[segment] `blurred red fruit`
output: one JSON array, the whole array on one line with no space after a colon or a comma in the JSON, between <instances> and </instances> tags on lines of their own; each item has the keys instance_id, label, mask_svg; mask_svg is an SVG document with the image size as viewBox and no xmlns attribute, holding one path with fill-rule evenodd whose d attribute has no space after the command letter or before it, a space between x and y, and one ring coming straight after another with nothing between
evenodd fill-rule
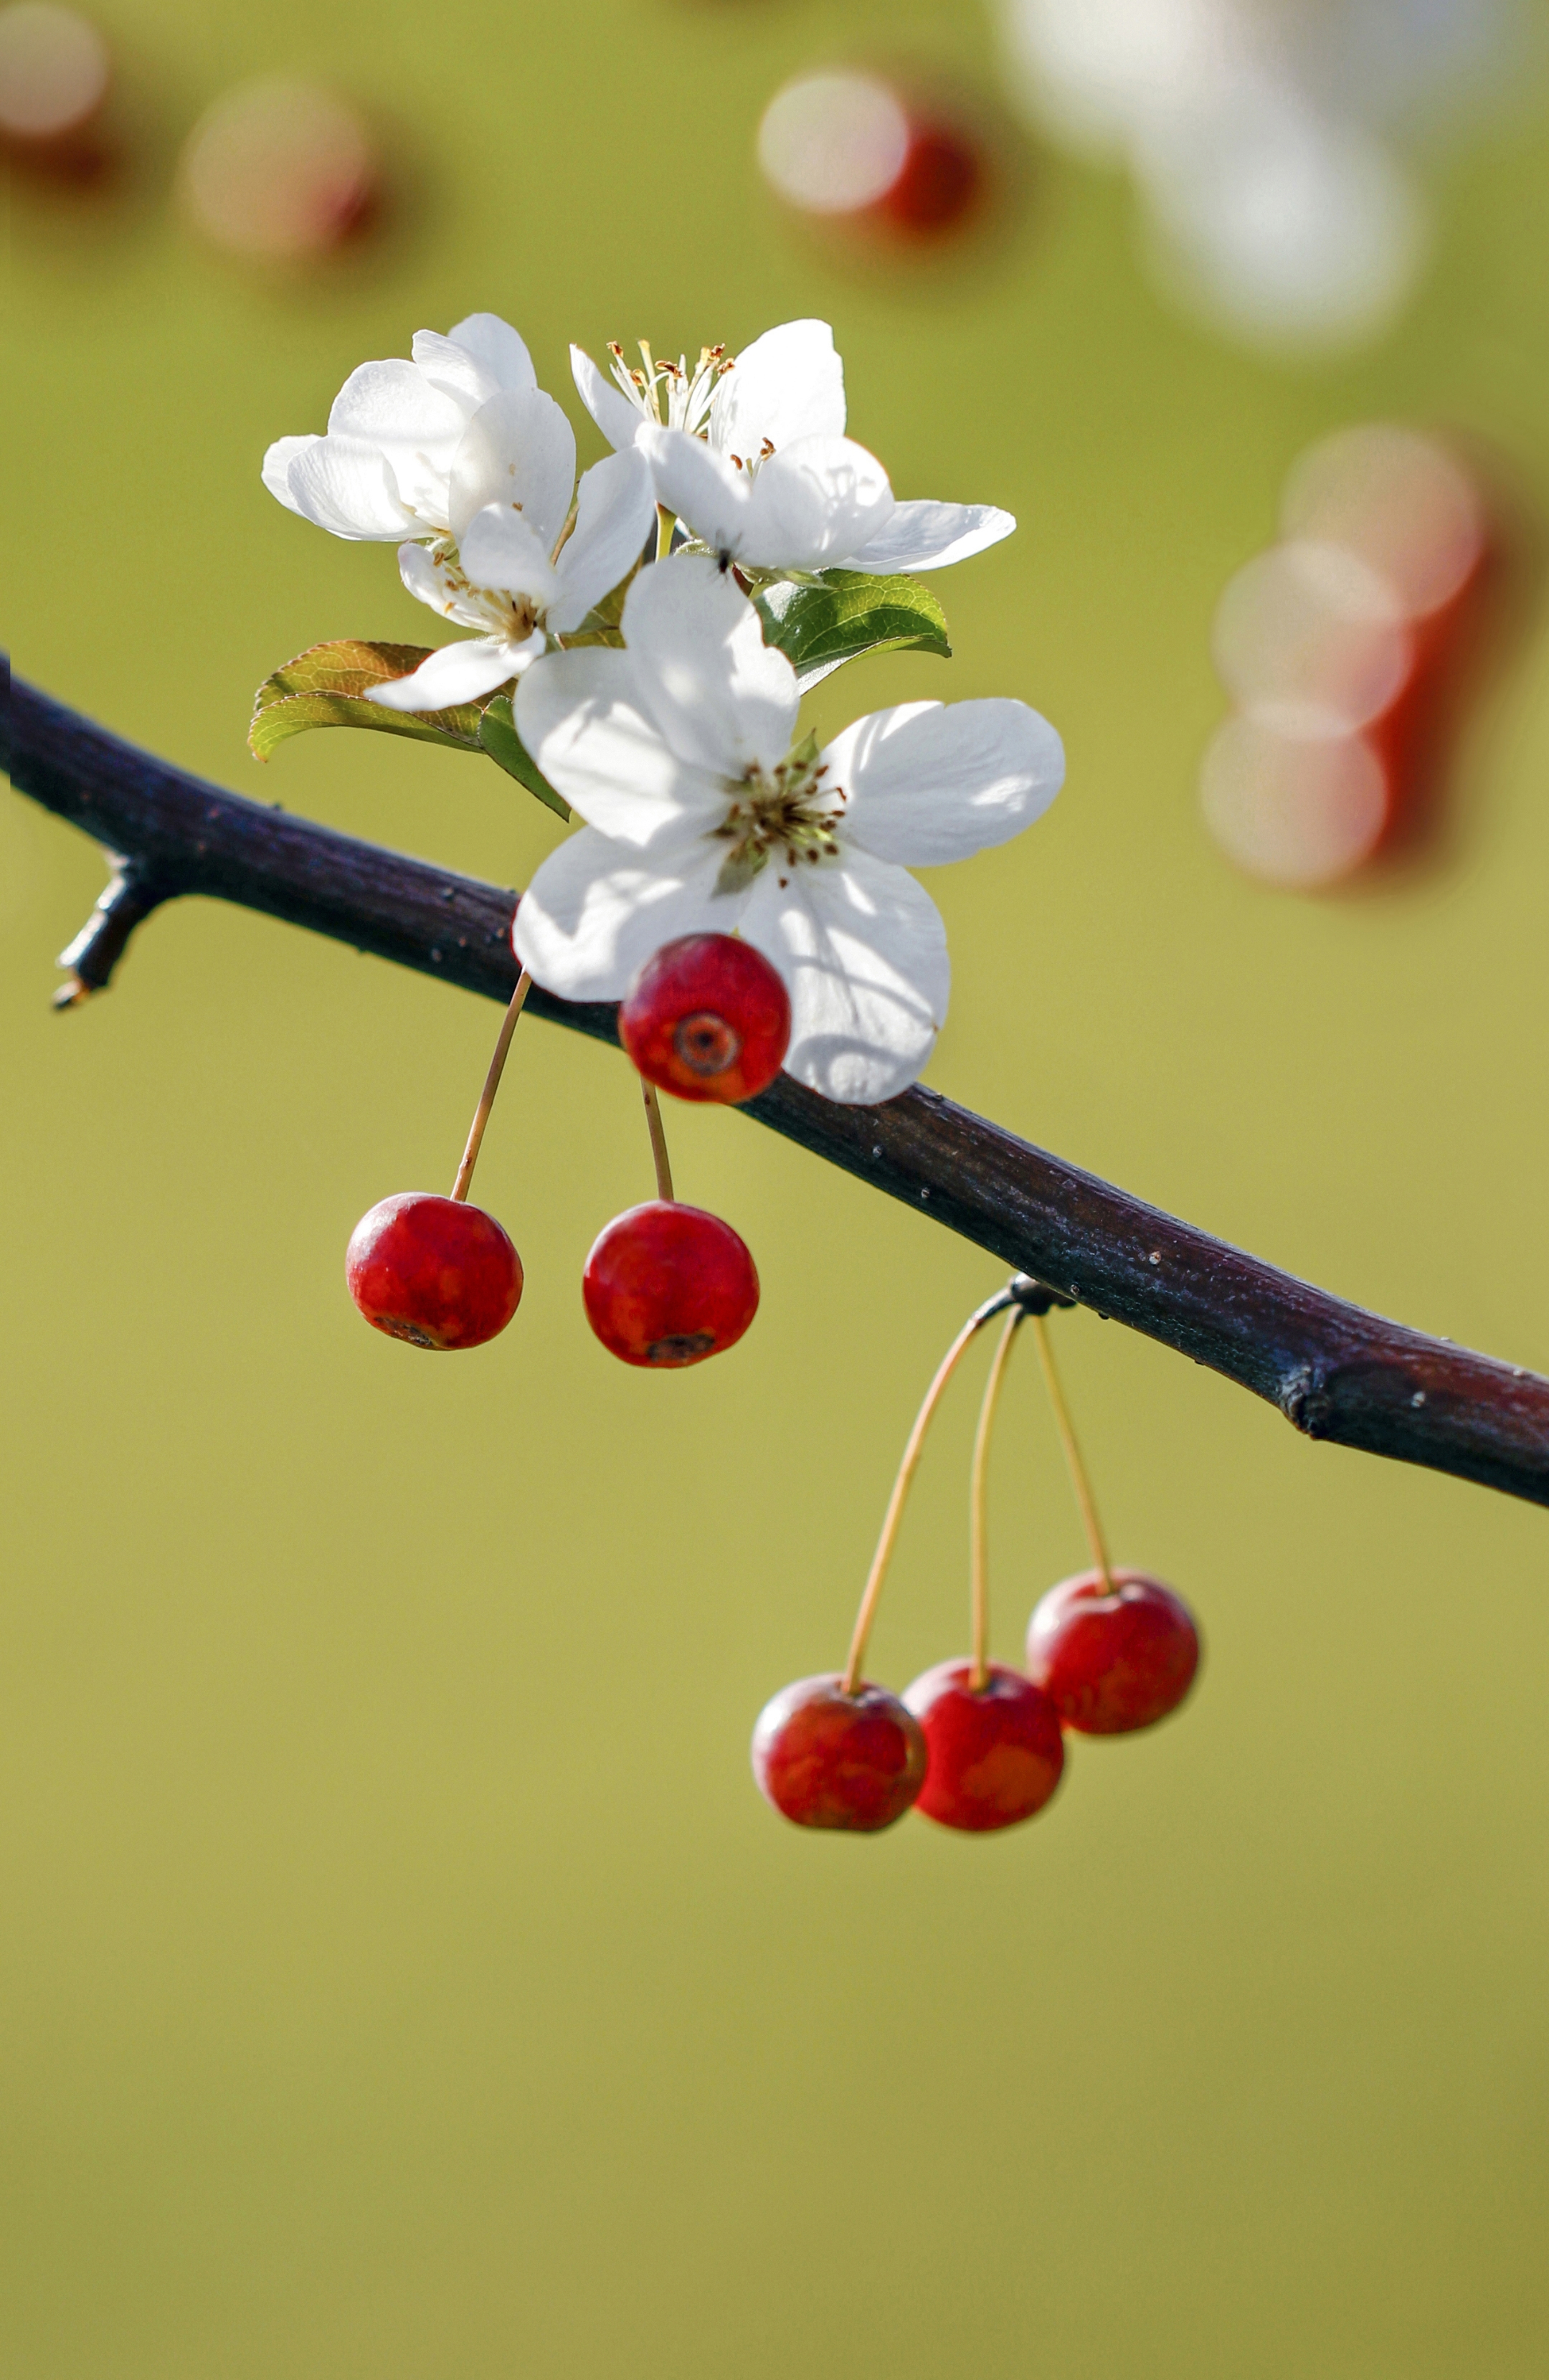
<instances>
[{"instance_id":1,"label":"blurred red fruit","mask_svg":"<svg viewBox=\"0 0 1549 2380\"><path fill-rule=\"evenodd\" d=\"M969 107L946 114L939 93L916 93L908 81L852 67L804 74L779 90L765 109L758 135L758 158L767 181L781 198L800 213L845 227L879 230L896 241L914 244L939 238L963 226L978 211L989 186L989 143Z\"/></svg>"},{"instance_id":2,"label":"blurred red fruit","mask_svg":"<svg viewBox=\"0 0 1549 2380\"><path fill-rule=\"evenodd\" d=\"M1423 840L1438 818L1438 798L1463 710L1476 687L1500 528L1472 475L1442 441L1392 423L1346 428L1309 449L1290 472L1281 515L1286 541L1245 565L1226 589L1215 617L1214 646L1218 672L1241 710L1214 738L1202 771L1201 795L1207 824L1230 856L1250 874L1287 888L1311 889L1336 883L1380 856Z\"/></svg>"},{"instance_id":3,"label":"blurred red fruit","mask_svg":"<svg viewBox=\"0 0 1549 2380\"><path fill-rule=\"evenodd\" d=\"M46 0L18 0L0 10L0 146L16 164L62 180L92 179L109 161L100 128L111 79L111 63L105 42L94 25L76 11Z\"/></svg>"},{"instance_id":4,"label":"blurred red fruit","mask_svg":"<svg viewBox=\"0 0 1549 2380\"><path fill-rule=\"evenodd\" d=\"M267 78L237 87L215 101L190 132L182 158L182 196L191 217L214 246L269 264L302 264L337 249L367 223L380 193L380 167L373 139L358 109L310 82Z\"/></svg>"},{"instance_id":5,"label":"blurred red fruit","mask_svg":"<svg viewBox=\"0 0 1549 2380\"><path fill-rule=\"evenodd\" d=\"M984 191L985 167L979 145L963 128L911 118L905 160L897 176L877 202L876 212L891 228L912 238L929 238L956 229L975 212Z\"/></svg>"}]
</instances>

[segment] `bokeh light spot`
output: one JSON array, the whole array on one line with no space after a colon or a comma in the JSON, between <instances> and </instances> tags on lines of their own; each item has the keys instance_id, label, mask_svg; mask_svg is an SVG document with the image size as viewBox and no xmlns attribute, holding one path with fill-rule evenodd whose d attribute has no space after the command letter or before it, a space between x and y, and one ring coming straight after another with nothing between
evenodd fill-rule
<instances>
[{"instance_id":1,"label":"bokeh light spot","mask_svg":"<svg viewBox=\"0 0 1549 2380\"><path fill-rule=\"evenodd\" d=\"M268 79L239 87L219 98L192 130L183 155L183 192L190 215L209 238L226 250L257 259L300 261L334 250L367 217L378 190L378 168L373 141L359 112L329 92L307 82Z\"/></svg>"},{"instance_id":2,"label":"bokeh light spot","mask_svg":"<svg viewBox=\"0 0 1549 2380\"><path fill-rule=\"evenodd\" d=\"M105 99L110 75L109 55L101 35L89 21L72 10L40 0L18 0L16 5L0 9L0 135L13 141L42 144L59 140L81 129L94 115Z\"/></svg>"},{"instance_id":3,"label":"bokeh light spot","mask_svg":"<svg viewBox=\"0 0 1549 2380\"><path fill-rule=\"evenodd\" d=\"M1360 734L1315 738L1286 736L1260 720L1238 715L1222 725L1206 754L1200 794L1207 825L1219 844L1242 869L1272 884L1292 889L1314 889L1336 881L1367 860L1376 849L1388 820L1389 792L1385 771L1369 741Z\"/></svg>"},{"instance_id":4,"label":"bokeh light spot","mask_svg":"<svg viewBox=\"0 0 1549 2380\"><path fill-rule=\"evenodd\" d=\"M911 145L909 115L897 93L879 78L857 72L832 72L805 77L784 87L770 103L760 125L757 146L760 166L777 195L805 212L839 216L859 212L884 200L904 174Z\"/></svg>"},{"instance_id":5,"label":"bokeh light spot","mask_svg":"<svg viewBox=\"0 0 1549 2380\"><path fill-rule=\"evenodd\" d=\"M1387 582L1357 555L1333 544L1299 539L1254 558L1228 583L1216 614L1213 651L1221 679L1242 710L1284 735L1326 736L1355 730L1378 715L1395 697L1409 673L1411 643L1399 606Z\"/></svg>"},{"instance_id":6,"label":"bokeh light spot","mask_svg":"<svg viewBox=\"0 0 1549 2380\"><path fill-rule=\"evenodd\" d=\"M1437 610L1458 593L1482 558L1485 534L1482 506L1465 473L1437 441L1391 424L1369 424L1340 431L1311 449L1294 467L1287 487L1281 519L1287 537L1337 544L1358 556L1386 581L1408 617L1420 619Z\"/></svg>"}]
</instances>

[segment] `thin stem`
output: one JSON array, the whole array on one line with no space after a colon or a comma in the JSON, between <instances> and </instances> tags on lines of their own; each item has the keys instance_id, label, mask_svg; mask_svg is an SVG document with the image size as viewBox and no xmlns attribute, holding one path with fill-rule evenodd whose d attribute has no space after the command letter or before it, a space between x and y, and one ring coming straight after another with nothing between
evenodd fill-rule
<instances>
[{"instance_id":1,"label":"thin stem","mask_svg":"<svg viewBox=\"0 0 1549 2380\"><path fill-rule=\"evenodd\" d=\"M451 1195L454 1201L465 1202L485 1130L505 1066L514 1031L531 984L531 975L523 968L504 1017Z\"/></svg>"},{"instance_id":2,"label":"thin stem","mask_svg":"<svg viewBox=\"0 0 1549 2380\"><path fill-rule=\"evenodd\" d=\"M986 1491L989 1450L994 1418L1012 1344L1020 1323L1029 1318L1019 1306L1009 1312L993 1360L981 1408L971 1460L970 1528L971 1624L970 1691L980 1692L987 1682L989 1627Z\"/></svg>"},{"instance_id":3,"label":"thin stem","mask_svg":"<svg viewBox=\"0 0 1549 2380\"><path fill-rule=\"evenodd\" d=\"M676 1200L664 1126L655 1087L641 1077L641 1088L648 1123L659 1199L669 1204Z\"/></svg>"},{"instance_id":4,"label":"thin stem","mask_svg":"<svg viewBox=\"0 0 1549 2380\"><path fill-rule=\"evenodd\" d=\"M579 500L573 500L551 553L551 565L557 562L560 553L575 530L579 515Z\"/></svg>"},{"instance_id":5,"label":"thin stem","mask_svg":"<svg viewBox=\"0 0 1549 2380\"><path fill-rule=\"evenodd\" d=\"M1088 1475L1082 1462L1055 1367L1044 1318L1031 1316L1043 1371L1073 1488L1096 1569L1101 1572L1105 1591L1113 1591L1111 1566Z\"/></svg>"},{"instance_id":6,"label":"thin stem","mask_svg":"<svg viewBox=\"0 0 1549 2380\"><path fill-rule=\"evenodd\" d=\"M909 1488L920 1462L928 1428L945 1388L965 1352L980 1330L1012 1303L1010 1293L1003 1290L970 1316L945 1354L930 1385L905 1447L858 1612L841 1691L853 1695L860 1684L867 1644Z\"/></svg>"}]
</instances>

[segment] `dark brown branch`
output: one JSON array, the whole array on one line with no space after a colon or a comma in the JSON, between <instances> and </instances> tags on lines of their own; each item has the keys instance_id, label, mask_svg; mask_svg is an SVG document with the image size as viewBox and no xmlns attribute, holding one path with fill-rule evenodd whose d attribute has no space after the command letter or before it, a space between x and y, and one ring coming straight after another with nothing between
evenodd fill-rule
<instances>
[{"instance_id":1,"label":"dark brown branch","mask_svg":"<svg viewBox=\"0 0 1549 2380\"><path fill-rule=\"evenodd\" d=\"M1549 1503L1549 1380L1371 1316L1169 1217L920 1087L877 1109L834 1106L783 1076L748 1110L761 1122L1094 1310L1164 1342L1270 1401L1306 1434L1471 1479L1538 1503ZM82 983L104 981L140 907L182 893L205 893L273 915L506 1002L516 981L508 935L516 895L233 796L133 748L20 684L15 687L7 765L17 787L132 860L92 926L67 956ZM567 1004L534 990L532 1011L607 1041L616 1038L612 1007Z\"/></svg>"}]
</instances>

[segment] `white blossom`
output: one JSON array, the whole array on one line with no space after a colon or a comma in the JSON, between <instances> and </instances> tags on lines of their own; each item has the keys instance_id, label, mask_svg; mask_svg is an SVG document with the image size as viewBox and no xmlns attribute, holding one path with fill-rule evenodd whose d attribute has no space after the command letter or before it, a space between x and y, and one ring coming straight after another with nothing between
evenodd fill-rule
<instances>
[{"instance_id":1,"label":"white blossom","mask_svg":"<svg viewBox=\"0 0 1549 2380\"><path fill-rule=\"evenodd\" d=\"M517 910L514 947L539 984L568 999L618 999L655 949L688 931L738 932L765 954L787 982L794 1019L787 1069L809 1087L844 1103L873 1103L903 1090L925 1065L946 1012L950 972L941 916L906 868L942 864L1006 840L1047 808L1064 777L1063 747L1051 725L1025 704L1006 698L902 704L856 722L822 750L792 744L799 696L787 658L763 643L758 613L710 557L681 555L640 571L623 607L624 650L584 649L547 655L519 681L516 722L527 750L585 824L541 865Z\"/></svg>"},{"instance_id":2,"label":"white blossom","mask_svg":"<svg viewBox=\"0 0 1549 2380\"><path fill-rule=\"evenodd\" d=\"M366 362L351 373L331 408L327 434L284 437L267 449L263 482L287 508L337 536L355 540L397 541L408 536L457 534L453 517L459 454L470 431L490 405L506 403L508 430L520 420L520 399L541 397L529 351L517 332L493 313L469 316L445 335L420 330L412 341L412 358ZM558 407L543 396L534 411L542 426Z\"/></svg>"},{"instance_id":3,"label":"white blossom","mask_svg":"<svg viewBox=\"0 0 1549 2380\"><path fill-rule=\"evenodd\" d=\"M546 454L521 430L507 439L496 401L478 415L458 455L463 478L455 478L453 511L460 525L457 546L406 543L398 549L400 571L406 589L442 615L482 633L434 650L413 674L375 686L366 698L399 710L430 710L478 699L523 672L544 651L550 638L572 632L638 561L653 513L650 470L642 455L629 451L609 456L584 474L577 492L574 528L563 538L574 480L574 438L557 406L552 412L564 435L554 434ZM477 454L465 451L482 438Z\"/></svg>"},{"instance_id":4,"label":"white blossom","mask_svg":"<svg viewBox=\"0 0 1549 2380\"><path fill-rule=\"evenodd\" d=\"M759 572L813 571L835 567L878 574L938 569L981 551L1012 532L1015 518L997 507L896 499L884 467L867 450L845 435L847 416L843 370L829 324L800 319L765 333L733 360L720 348L704 349L693 373L681 362L634 373L615 346L613 387L581 349L571 347L572 368L582 401L616 449L640 445L650 457L658 499L717 557Z\"/></svg>"}]
</instances>

